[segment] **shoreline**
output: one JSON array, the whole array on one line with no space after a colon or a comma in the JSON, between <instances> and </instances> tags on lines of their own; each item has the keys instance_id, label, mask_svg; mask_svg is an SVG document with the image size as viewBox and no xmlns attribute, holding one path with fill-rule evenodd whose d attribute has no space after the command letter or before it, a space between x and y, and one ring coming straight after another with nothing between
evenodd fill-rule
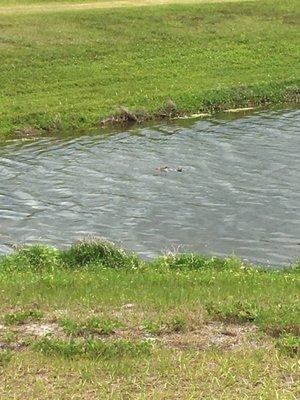
<instances>
[{"instance_id":1,"label":"shoreline","mask_svg":"<svg viewBox=\"0 0 300 400\"><path fill-rule=\"evenodd\" d=\"M245 97L241 102L233 97L226 103L217 102L213 104L187 111L184 106L178 108L176 104L173 100L169 99L157 110L153 112L147 112L144 108L131 109L122 106L118 108L117 112L106 117L102 117L97 123L93 122L69 126L68 122L62 120L57 124L57 115L54 122L50 122L48 126L41 127L37 125L26 126L21 128L13 129L8 137L0 138L5 141L17 139L36 138L45 134L51 134L56 135L62 132L65 134L72 131L74 136L84 130L88 131L98 129L100 134L101 129L112 128L110 129L129 127L133 125L141 125L150 122L170 121L178 119L186 119L210 117L221 112L231 114L240 112L255 111L261 109L265 109L282 106L287 107L290 105L297 106L300 102L300 86L294 85L290 85L286 88L278 88L276 92L266 91L261 98L255 98L255 90L261 90L265 87L257 85L247 88L242 88L247 92L252 92L251 97ZM223 96L227 97L236 91L241 90L239 88L222 91ZM207 103L211 102L207 99ZM73 116L69 119L73 120Z\"/></svg>"},{"instance_id":2,"label":"shoreline","mask_svg":"<svg viewBox=\"0 0 300 400\"><path fill-rule=\"evenodd\" d=\"M183 268L197 269L210 266L210 262L212 262L211 267L224 268L231 259L239 268L269 272L290 272L294 270L298 270L300 266L300 259L296 259L284 265L274 265L248 261L241 258L235 255L221 256L217 256L195 252L177 252L173 253L169 251L164 254L156 256L152 258L144 258L135 251L125 249L118 244L111 242L105 238L94 236L76 240L73 244L61 248L54 245L46 245L41 242L37 242L32 244L10 245L11 252L4 253L0 253L0 262L6 267L14 269L14 264L16 261L17 266L23 262L25 267L31 269L36 262L38 266L43 267L43 262L50 265L53 260L55 266L61 268L67 268L71 266L75 268L85 267L91 265L100 265L113 268L117 267L142 268L152 266L160 263L166 261L169 266L179 268L181 264ZM116 265L112 264L114 255L118 255L119 261ZM31 254L36 256L35 260L31 259ZM51 261L51 255L56 256ZM177 266L177 257L180 263ZM185 266L185 259L187 263Z\"/></svg>"}]
</instances>

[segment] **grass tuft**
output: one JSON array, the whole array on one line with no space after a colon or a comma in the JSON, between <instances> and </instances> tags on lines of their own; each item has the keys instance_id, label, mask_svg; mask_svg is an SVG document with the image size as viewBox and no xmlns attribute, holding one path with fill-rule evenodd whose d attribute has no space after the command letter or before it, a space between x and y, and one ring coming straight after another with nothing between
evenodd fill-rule
<instances>
[{"instance_id":1,"label":"grass tuft","mask_svg":"<svg viewBox=\"0 0 300 400\"><path fill-rule=\"evenodd\" d=\"M5 258L2 264L4 268L20 269L28 268L36 270L51 268L56 267L59 263L59 259L60 251L57 249L52 247L39 244L34 245L22 247L17 251L10 255Z\"/></svg>"},{"instance_id":2,"label":"grass tuft","mask_svg":"<svg viewBox=\"0 0 300 400\"><path fill-rule=\"evenodd\" d=\"M13 354L11 350L6 350L8 349L2 350L0 348L0 368L3 367L5 367L11 360L13 356Z\"/></svg>"},{"instance_id":3,"label":"grass tuft","mask_svg":"<svg viewBox=\"0 0 300 400\"><path fill-rule=\"evenodd\" d=\"M165 256L157 258L153 263L154 268L158 265L173 269L199 269L207 267L214 268L223 268L226 264L226 260L216 257L210 257L202 255L191 253L181 253L177 254L169 254Z\"/></svg>"},{"instance_id":4,"label":"grass tuft","mask_svg":"<svg viewBox=\"0 0 300 400\"><path fill-rule=\"evenodd\" d=\"M61 259L64 265L68 267L79 267L86 266L90 264L98 264L104 267L120 268L121 267L137 268L140 263L139 257L135 254L127 252L108 241L101 238L96 238L89 240L82 240L76 243L68 250L61 252Z\"/></svg>"},{"instance_id":5,"label":"grass tuft","mask_svg":"<svg viewBox=\"0 0 300 400\"><path fill-rule=\"evenodd\" d=\"M163 325L160 323L159 322L148 319L144 319L142 323L142 329L146 332L152 335L156 335L154 336L161 334L163 330Z\"/></svg>"},{"instance_id":6,"label":"grass tuft","mask_svg":"<svg viewBox=\"0 0 300 400\"><path fill-rule=\"evenodd\" d=\"M111 342L104 341L99 339L88 339L83 342L78 340L72 339L66 340L48 337L45 337L37 341L33 342L32 346L34 350L38 351L48 356L54 356L56 355L68 358L72 358L76 356L82 356L95 359L102 358L108 359L112 358L129 357L137 357L143 355L150 355L151 349L151 344L147 341L141 341L135 342L128 340L118 340Z\"/></svg>"},{"instance_id":7,"label":"grass tuft","mask_svg":"<svg viewBox=\"0 0 300 400\"><path fill-rule=\"evenodd\" d=\"M10 313L4 314L3 319L5 324L8 325L21 325L29 321L37 321L43 318L44 315L42 311L36 310L30 310L28 311L21 311L13 313Z\"/></svg>"},{"instance_id":8,"label":"grass tuft","mask_svg":"<svg viewBox=\"0 0 300 400\"><path fill-rule=\"evenodd\" d=\"M254 322L259 314L259 309L255 303L249 303L242 301L238 300L233 302L207 303L206 305L206 309L210 315L219 320L230 323L241 323Z\"/></svg>"},{"instance_id":9,"label":"grass tuft","mask_svg":"<svg viewBox=\"0 0 300 400\"><path fill-rule=\"evenodd\" d=\"M186 318L184 318L180 316L174 316L168 324L168 330L172 332L177 332L177 333L186 331L187 323L185 319Z\"/></svg>"},{"instance_id":10,"label":"grass tuft","mask_svg":"<svg viewBox=\"0 0 300 400\"><path fill-rule=\"evenodd\" d=\"M289 356L296 356L300 354L300 336L295 336L294 334L288 333L290 334L285 334L281 336L280 337L276 342L276 345L280 351Z\"/></svg>"},{"instance_id":11,"label":"grass tuft","mask_svg":"<svg viewBox=\"0 0 300 400\"><path fill-rule=\"evenodd\" d=\"M62 327L65 333L71 336L92 336L96 334L101 335L110 335L114 333L116 329L122 326L122 325L118 320L114 319L108 319L102 318L94 316L83 322L76 322L69 318L63 318L59 319L58 323L60 327Z\"/></svg>"}]
</instances>

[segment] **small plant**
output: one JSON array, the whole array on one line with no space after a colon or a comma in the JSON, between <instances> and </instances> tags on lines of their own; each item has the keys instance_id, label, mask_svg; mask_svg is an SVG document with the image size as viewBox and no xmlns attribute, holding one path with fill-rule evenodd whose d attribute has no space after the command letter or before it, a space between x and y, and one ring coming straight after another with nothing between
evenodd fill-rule
<instances>
[{"instance_id":1,"label":"small plant","mask_svg":"<svg viewBox=\"0 0 300 400\"><path fill-rule=\"evenodd\" d=\"M59 325L64 331L67 335L74 336L78 335L80 333L81 329L80 325L74 321L68 318L60 318L58 322Z\"/></svg>"},{"instance_id":2,"label":"small plant","mask_svg":"<svg viewBox=\"0 0 300 400\"><path fill-rule=\"evenodd\" d=\"M162 329L162 327L160 323L154 321L148 320L144 320L142 324L142 328L148 333L154 335L158 335L161 333Z\"/></svg>"},{"instance_id":3,"label":"small plant","mask_svg":"<svg viewBox=\"0 0 300 400\"><path fill-rule=\"evenodd\" d=\"M186 321L183 317L179 316L176 316L172 318L172 319L168 324L169 330L173 331L174 332L182 332L186 329L186 325L187 325Z\"/></svg>"},{"instance_id":4,"label":"small plant","mask_svg":"<svg viewBox=\"0 0 300 400\"><path fill-rule=\"evenodd\" d=\"M16 341L16 334L13 332L8 331L3 334L3 339L6 344L10 344Z\"/></svg>"},{"instance_id":5,"label":"small plant","mask_svg":"<svg viewBox=\"0 0 300 400\"><path fill-rule=\"evenodd\" d=\"M280 351L289 356L295 356L300 354L300 337L289 333L290 334L285 334L281 336L280 337L276 342L276 345Z\"/></svg>"},{"instance_id":6,"label":"small plant","mask_svg":"<svg viewBox=\"0 0 300 400\"><path fill-rule=\"evenodd\" d=\"M98 339L88 339L83 342L75 339L65 340L49 337L45 337L32 344L33 349L49 356L56 355L62 356L68 358L72 358L76 356L84 356L90 358L116 358L128 356L133 357L144 355L149 355L152 345L146 341L133 342L128 340L119 340L112 342L108 342Z\"/></svg>"},{"instance_id":7,"label":"small plant","mask_svg":"<svg viewBox=\"0 0 300 400\"><path fill-rule=\"evenodd\" d=\"M91 333L96 332L104 335L108 335L114 333L115 329L121 326L121 324L119 321L111 319L104 319L97 317L93 317L88 320L87 320L83 326L84 330Z\"/></svg>"},{"instance_id":8,"label":"small plant","mask_svg":"<svg viewBox=\"0 0 300 400\"><path fill-rule=\"evenodd\" d=\"M55 249L55 248L43 245L38 244L31 246L26 246L22 248L12 256L14 262L15 261L23 267L24 265L32 268L37 269L48 267L53 267L58 264L59 258L59 250Z\"/></svg>"},{"instance_id":9,"label":"small plant","mask_svg":"<svg viewBox=\"0 0 300 400\"><path fill-rule=\"evenodd\" d=\"M12 358L13 354L10 350L0 350L0 367L4 367L5 366L9 363Z\"/></svg>"},{"instance_id":10,"label":"small plant","mask_svg":"<svg viewBox=\"0 0 300 400\"><path fill-rule=\"evenodd\" d=\"M216 318L222 321L234 323L240 323L251 322L255 321L259 314L259 310L255 304L247 303L243 303L239 301L229 303L210 303L206 304L206 309L211 316Z\"/></svg>"},{"instance_id":11,"label":"small plant","mask_svg":"<svg viewBox=\"0 0 300 400\"><path fill-rule=\"evenodd\" d=\"M152 345L147 341L141 341L135 342L128 340L119 340L112 342L106 342L99 340L89 339L86 343L85 350L87 355L92 358L116 358L128 356L131 357L137 357L143 355L149 355Z\"/></svg>"},{"instance_id":12,"label":"small plant","mask_svg":"<svg viewBox=\"0 0 300 400\"><path fill-rule=\"evenodd\" d=\"M28 311L22 311L13 313L9 313L5 314L3 318L6 325L21 325L29 320L33 321L42 319L43 318L43 314L41 311L37 310L30 310Z\"/></svg>"},{"instance_id":13,"label":"small plant","mask_svg":"<svg viewBox=\"0 0 300 400\"><path fill-rule=\"evenodd\" d=\"M153 265L156 266L156 265L160 266L163 265L169 268L174 269L199 269L207 267L214 268L220 268L224 267L225 260L217 257L209 257L197 254L191 253L180 253L176 254L169 254L163 257L160 257L154 261Z\"/></svg>"},{"instance_id":14,"label":"small plant","mask_svg":"<svg viewBox=\"0 0 300 400\"><path fill-rule=\"evenodd\" d=\"M81 323L78 323L68 318L63 318L59 320L59 324L67 334L71 336L75 336L99 334L108 335L114 333L115 329L121 326L121 324L119 321L111 319L105 319L94 316Z\"/></svg>"},{"instance_id":15,"label":"small plant","mask_svg":"<svg viewBox=\"0 0 300 400\"><path fill-rule=\"evenodd\" d=\"M81 342L71 339L67 341L60 339L49 337L47 336L37 341L32 344L33 349L38 351L46 355L59 355L64 357L69 358L79 355L81 355L85 352Z\"/></svg>"}]
</instances>

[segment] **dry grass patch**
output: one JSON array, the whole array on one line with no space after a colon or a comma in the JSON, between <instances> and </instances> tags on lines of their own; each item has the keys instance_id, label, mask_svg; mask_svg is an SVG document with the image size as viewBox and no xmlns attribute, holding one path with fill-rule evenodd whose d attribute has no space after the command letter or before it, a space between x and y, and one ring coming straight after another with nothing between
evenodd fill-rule
<instances>
[{"instance_id":1,"label":"dry grass patch","mask_svg":"<svg viewBox=\"0 0 300 400\"><path fill-rule=\"evenodd\" d=\"M252 324L246 324L242 325L234 324L225 324L217 321L215 322L203 323L190 329L184 324L182 319L173 319L163 325L145 320L137 326L129 326L122 323L116 323L112 321L106 322L107 331L103 330L103 323L97 323L96 319L77 323L69 319L56 322L30 322L19 325L7 327L3 325L0 326L0 343L2 348L11 349L21 349L31 343L44 338L50 338L62 340L67 340L70 338L78 338L84 341L90 338L98 338L107 342L118 340L149 340L154 343L160 343L168 347L181 349L194 348L200 350L204 350L213 347L221 349L229 349L266 348L271 345L271 340L265 335L259 334L256 326Z\"/></svg>"}]
</instances>

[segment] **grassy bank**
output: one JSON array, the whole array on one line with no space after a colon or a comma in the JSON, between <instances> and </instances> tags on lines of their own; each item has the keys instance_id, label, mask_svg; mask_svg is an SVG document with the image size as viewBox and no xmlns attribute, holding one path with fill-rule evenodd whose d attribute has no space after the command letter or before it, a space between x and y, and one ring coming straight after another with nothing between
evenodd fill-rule
<instances>
[{"instance_id":1,"label":"grassy bank","mask_svg":"<svg viewBox=\"0 0 300 400\"><path fill-rule=\"evenodd\" d=\"M261 267L249 266L234 258L223 259L192 254L168 255L145 264L136 254L127 253L105 242L96 240L92 242L81 242L64 251L41 246L24 248L0 260L0 370L0 398L29 399L35 398L116 399L297 399L297 354L299 347L299 264L284 270L267 270Z\"/></svg>"},{"instance_id":2,"label":"grassy bank","mask_svg":"<svg viewBox=\"0 0 300 400\"><path fill-rule=\"evenodd\" d=\"M226 108L272 104L296 100L298 90L297 65L299 50L296 42L298 14L295 0L276 2L265 0L257 2L240 2L228 3L158 6L154 7L72 10L56 11L0 14L1 85L0 90L0 134L3 139L16 132L31 134L39 130L50 132L57 130L86 129L99 126L102 119L115 113L119 106L127 107L131 112L124 111L109 123L118 120L140 120Z\"/></svg>"}]
</instances>

